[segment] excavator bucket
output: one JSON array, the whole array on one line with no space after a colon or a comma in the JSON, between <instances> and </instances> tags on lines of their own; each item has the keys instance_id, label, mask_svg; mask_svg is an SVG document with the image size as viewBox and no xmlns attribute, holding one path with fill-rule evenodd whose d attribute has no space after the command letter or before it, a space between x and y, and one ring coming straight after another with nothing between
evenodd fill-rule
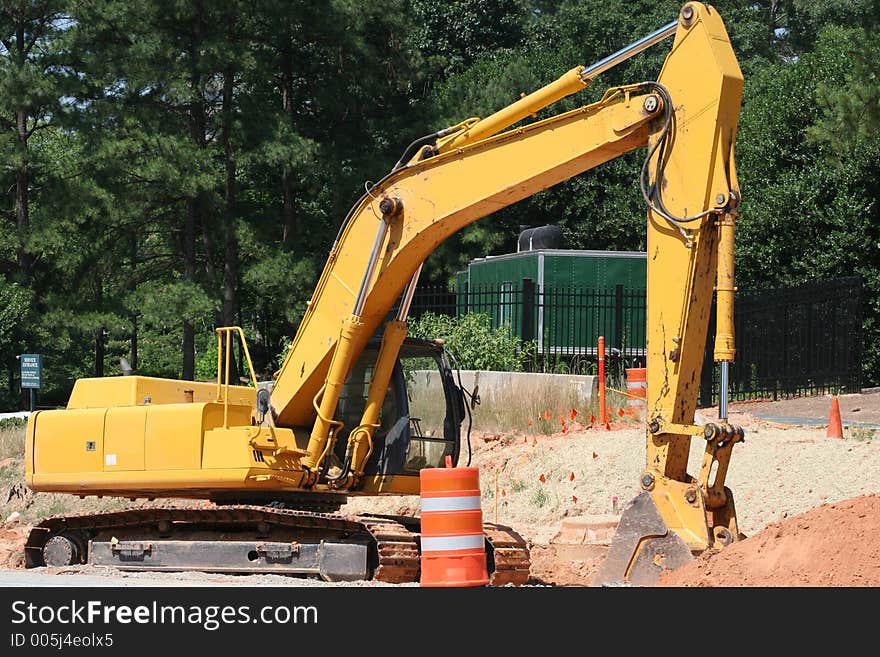
<instances>
[{"instance_id":1,"label":"excavator bucket","mask_svg":"<svg viewBox=\"0 0 880 657\"><path fill-rule=\"evenodd\" d=\"M591 586L649 586L655 584L664 570L675 570L693 559L693 555L685 542L675 533L668 529L650 495L642 491L623 512L609 549L607 557L594 577Z\"/></svg>"}]
</instances>

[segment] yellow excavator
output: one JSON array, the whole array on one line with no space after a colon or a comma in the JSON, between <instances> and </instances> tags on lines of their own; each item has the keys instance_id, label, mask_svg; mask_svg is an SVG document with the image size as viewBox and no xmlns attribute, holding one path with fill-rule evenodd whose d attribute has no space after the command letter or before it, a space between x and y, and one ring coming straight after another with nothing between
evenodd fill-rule
<instances>
[{"instance_id":1,"label":"yellow excavator","mask_svg":"<svg viewBox=\"0 0 880 657\"><path fill-rule=\"evenodd\" d=\"M423 261L450 235L482 217L630 151L648 146L638 180L647 206L647 460L639 494L625 510L597 580L599 584L646 584L709 548L724 546L739 538L732 494L724 485L732 447L744 433L727 422L727 366L733 359L733 240L740 199L733 154L744 81L721 17L712 6L688 1L675 21L589 67L575 67L553 82L485 119L473 118L414 141L389 173L370 187L345 218L283 365L270 382L232 386L229 374L233 339L238 337L251 370L244 334L236 327L218 329L218 382L210 383L127 376L77 380L66 409L33 412L29 419L26 443L27 483L31 490L130 498L195 498L214 503L145 506L124 511L48 518L34 527L25 546L27 566L97 563L129 569L286 573L342 580L417 581L419 570L418 517L334 514L350 496L419 494L419 470L459 462L461 424L468 408L441 343L407 339L406 319ZM675 39L657 80L609 88L598 102L526 124L520 123L557 100L585 89L598 74L671 35ZM488 569L494 584L525 584L529 569L528 545L512 528L485 524ZM721 363L720 421L697 427L694 415L713 290L718 303L714 358ZM443 394L417 395L407 385L429 362L439 369ZM688 451L694 437L705 442L705 457L697 477L687 474Z\"/></svg>"}]
</instances>

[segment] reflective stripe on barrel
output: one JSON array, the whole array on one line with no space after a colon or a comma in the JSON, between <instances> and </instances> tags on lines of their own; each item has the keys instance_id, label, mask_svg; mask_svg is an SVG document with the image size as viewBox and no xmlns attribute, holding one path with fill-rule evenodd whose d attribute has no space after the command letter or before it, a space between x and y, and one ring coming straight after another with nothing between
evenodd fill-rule
<instances>
[{"instance_id":1,"label":"reflective stripe on barrel","mask_svg":"<svg viewBox=\"0 0 880 657\"><path fill-rule=\"evenodd\" d=\"M421 512L443 511L481 510L481 501L479 496L456 496L452 497L423 497L421 500Z\"/></svg>"},{"instance_id":2,"label":"reflective stripe on barrel","mask_svg":"<svg viewBox=\"0 0 880 657\"><path fill-rule=\"evenodd\" d=\"M481 533L480 535L476 535L437 537L430 538L422 536L421 540L422 552L463 550L478 549L484 549L484 538Z\"/></svg>"},{"instance_id":3,"label":"reflective stripe on barrel","mask_svg":"<svg viewBox=\"0 0 880 657\"><path fill-rule=\"evenodd\" d=\"M638 407L645 406L646 402L647 385L646 378L646 368L627 368L627 405L631 407Z\"/></svg>"},{"instance_id":4,"label":"reflective stripe on barrel","mask_svg":"<svg viewBox=\"0 0 880 657\"><path fill-rule=\"evenodd\" d=\"M474 467L460 468L433 468L420 470L421 520L421 570L420 585L445 587L484 586L489 582L486 562L485 541L482 525L478 469Z\"/></svg>"}]
</instances>

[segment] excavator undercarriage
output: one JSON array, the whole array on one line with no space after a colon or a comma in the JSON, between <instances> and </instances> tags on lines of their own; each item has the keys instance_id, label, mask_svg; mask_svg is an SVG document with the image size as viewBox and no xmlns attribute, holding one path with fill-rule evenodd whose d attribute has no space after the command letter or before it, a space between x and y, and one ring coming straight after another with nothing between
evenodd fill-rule
<instances>
[{"instance_id":1,"label":"excavator undercarriage","mask_svg":"<svg viewBox=\"0 0 880 657\"><path fill-rule=\"evenodd\" d=\"M121 570L192 571L245 574L276 574L315 577L331 582L373 580L389 583L417 583L420 569L419 519L411 516L325 514L300 510L244 505L231 505L222 507L155 507L96 514L58 516L41 521L30 533L25 547L26 567L52 566L59 567L80 564L111 566ZM529 578L529 555L526 541L509 527L488 523L484 525L488 571L491 585L524 585Z\"/></svg>"}]
</instances>

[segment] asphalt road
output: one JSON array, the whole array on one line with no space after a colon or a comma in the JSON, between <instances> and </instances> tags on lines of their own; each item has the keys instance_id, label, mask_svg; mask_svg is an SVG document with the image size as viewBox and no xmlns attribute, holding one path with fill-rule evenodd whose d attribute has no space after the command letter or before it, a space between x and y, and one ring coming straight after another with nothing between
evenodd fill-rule
<instances>
[{"instance_id":1,"label":"asphalt road","mask_svg":"<svg viewBox=\"0 0 880 657\"><path fill-rule=\"evenodd\" d=\"M817 427L825 426L829 423L827 418L818 418L802 416L779 415L761 412L752 414L766 421L796 426ZM868 429L880 429L880 424L870 422L848 421L842 420L843 427L860 427Z\"/></svg>"}]
</instances>

